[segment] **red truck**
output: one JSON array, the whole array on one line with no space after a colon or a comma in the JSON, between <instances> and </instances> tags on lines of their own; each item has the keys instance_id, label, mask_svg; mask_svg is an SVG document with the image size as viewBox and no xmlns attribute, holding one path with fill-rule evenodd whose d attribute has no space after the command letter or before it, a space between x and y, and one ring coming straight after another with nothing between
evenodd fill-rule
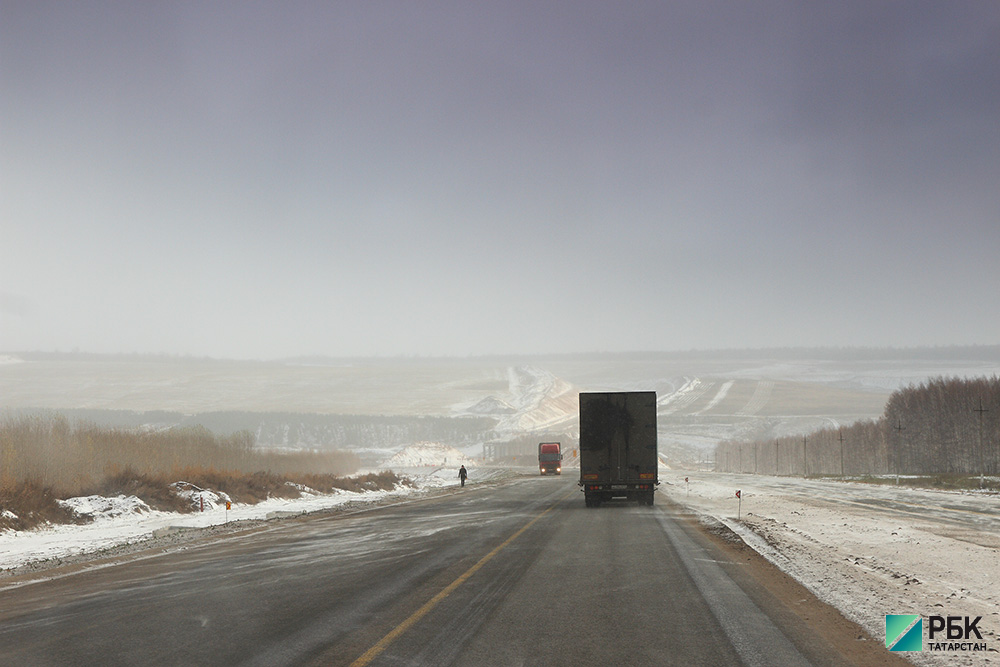
<instances>
[{"instance_id":1,"label":"red truck","mask_svg":"<svg viewBox=\"0 0 1000 667\"><path fill-rule=\"evenodd\" d=\"M561 475L561 462L562 458L561 449L561 445L558 441L553 443L540 443L538 456L539 462L540 474L543 475L550 473Z\"/></svg>"}]
</instances>

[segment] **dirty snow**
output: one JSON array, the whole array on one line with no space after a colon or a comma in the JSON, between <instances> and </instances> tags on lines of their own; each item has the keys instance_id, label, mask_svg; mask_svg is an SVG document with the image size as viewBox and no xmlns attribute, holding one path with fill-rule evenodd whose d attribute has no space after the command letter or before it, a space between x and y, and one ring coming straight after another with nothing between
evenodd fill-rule
<instances>
[{"instance_id":1,"label":"dirty snow","mask_svg":"<svg viewBox=\"0 0 1000 667\"><path fill-rule=\"evenodd\" d=\"M984 617L978 626L990 650L985 653L963 652L931 652L927 650L928 622L924 623L924 651L898 654L919 665L998 665L1000 644L1000 497L981 493L922 490L899 487L761 476L673 471L662 474L660 492L711 521L718 520L741 536L743 540L880 641L885 639L884 615L895 614ZM741 490L742 502L736 498L736 489Z\"/></svg>"}]
</instances>

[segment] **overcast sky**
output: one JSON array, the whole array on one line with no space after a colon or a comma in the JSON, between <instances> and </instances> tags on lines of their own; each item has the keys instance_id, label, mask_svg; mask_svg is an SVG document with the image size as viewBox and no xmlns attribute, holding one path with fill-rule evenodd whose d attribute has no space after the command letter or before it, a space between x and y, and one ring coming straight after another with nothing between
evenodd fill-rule
<instances>
[{"instance_id":1,"label":"overcast sky","mask_svg":"<svg viewBox=\"0 0 1000 667\"><path fill-rule=\"evenodd\" d=\"M995 0L952 2L513 1L509 2L52 2L0 2L0 351L69 350L273 359L296 355L450 355L806 346L908 346L1000 343L1000 5Z\"/></svg>"}]
</instances>

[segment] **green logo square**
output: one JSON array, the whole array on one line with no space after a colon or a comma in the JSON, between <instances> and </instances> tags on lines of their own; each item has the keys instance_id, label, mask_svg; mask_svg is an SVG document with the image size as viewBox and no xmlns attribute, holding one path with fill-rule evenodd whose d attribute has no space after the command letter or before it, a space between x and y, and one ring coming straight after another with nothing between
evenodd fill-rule
<instances>
[{"instance_id":1,"label":"green logo square","mask_svg":"<svg viewBox=\"0 0 1000 667\"><path fill-rule=\"evenodd\" d=\"M891 614L885 616L886 639L885 644L890 651L922 651L922 619L920 615L905 614L901 615Z\"/></svg>"}]
</instances>

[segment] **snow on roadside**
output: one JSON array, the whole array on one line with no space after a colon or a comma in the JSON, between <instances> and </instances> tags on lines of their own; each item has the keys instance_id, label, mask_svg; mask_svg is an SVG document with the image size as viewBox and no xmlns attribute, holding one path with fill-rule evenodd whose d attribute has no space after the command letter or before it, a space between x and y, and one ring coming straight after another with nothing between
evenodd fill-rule
<instances>
[{"instance_id":1,"label":"snow on roadside","mask_svg":"<svg viewBox=\"0 0 1000 667\"><path fill-rule=\"evenodd\" d=\"M217 492L210 489L203 489L188 482L180 481L170 485L174 493L179 497L187 499L192 507L198 508L202 511L208 510L225 509L225 503L231 502L230 496L223 492Z\"/></svg>"},{"instance_id":2,"label":"snow on roadside","mask_svg":"<svg viewBox=\"0 0 1000 667\"><path fill-rule=\"evenodd\" d=\"M78 516L89 517L95 520L102 519L112 519L118 517L150 512L151 508L143 501L137 497L121 495L115 497L93 496L79 497L55 501L60 505L72 511Z\"/></svg>"},{"instance_id":3,"label":"snow on roadside","mask_svg":"<svg viewBox=\"0 0 1000 667\"><path fill-rule=\"evenodd\" d=\"M32 531L0 531L0 572L43 561L51 562L147 541L159 530L205 528L231 522L268 519L279 513L306 513L335 508L350 503L369 503L391 498L402 499L431 490L459 485L456 468L393 469L398 474L408 477L415 483L415 487L401 485L390 491L340 492L330 494L308 493L297 499L274 498L255 504L233 503L230 511L225 510L225 494L181 486L195 503L205 497L205 511L185 514L152 510L136 496L120 496L113 498L94 496L69 499L61 502L81 515L92 517L92 522L80 525L52 525ZM502 478L506 475L507 471L469 466L469 486Z\"/></svg>"},{"instance_id":4,"label":"snow on roadside","mask_svg":"<svg viewBox=\"0 0 1000 667\"><path fill-rule=\"evenodd\" d=\"M701 515L719 521L741 536L746 543L880 641L885 637L885 614L908 614L983 617L979 627L990 652L929 652L899 653L917 665L995 665L1000 663L1000 589L995 581L1000 568L1000 497L988 495L761 476L675 472L662 478L661 493ZM928 627L925 621L924 638L926 647ZM742 502L734 495L740 488Z\"/></svg>"}]
</instances>

